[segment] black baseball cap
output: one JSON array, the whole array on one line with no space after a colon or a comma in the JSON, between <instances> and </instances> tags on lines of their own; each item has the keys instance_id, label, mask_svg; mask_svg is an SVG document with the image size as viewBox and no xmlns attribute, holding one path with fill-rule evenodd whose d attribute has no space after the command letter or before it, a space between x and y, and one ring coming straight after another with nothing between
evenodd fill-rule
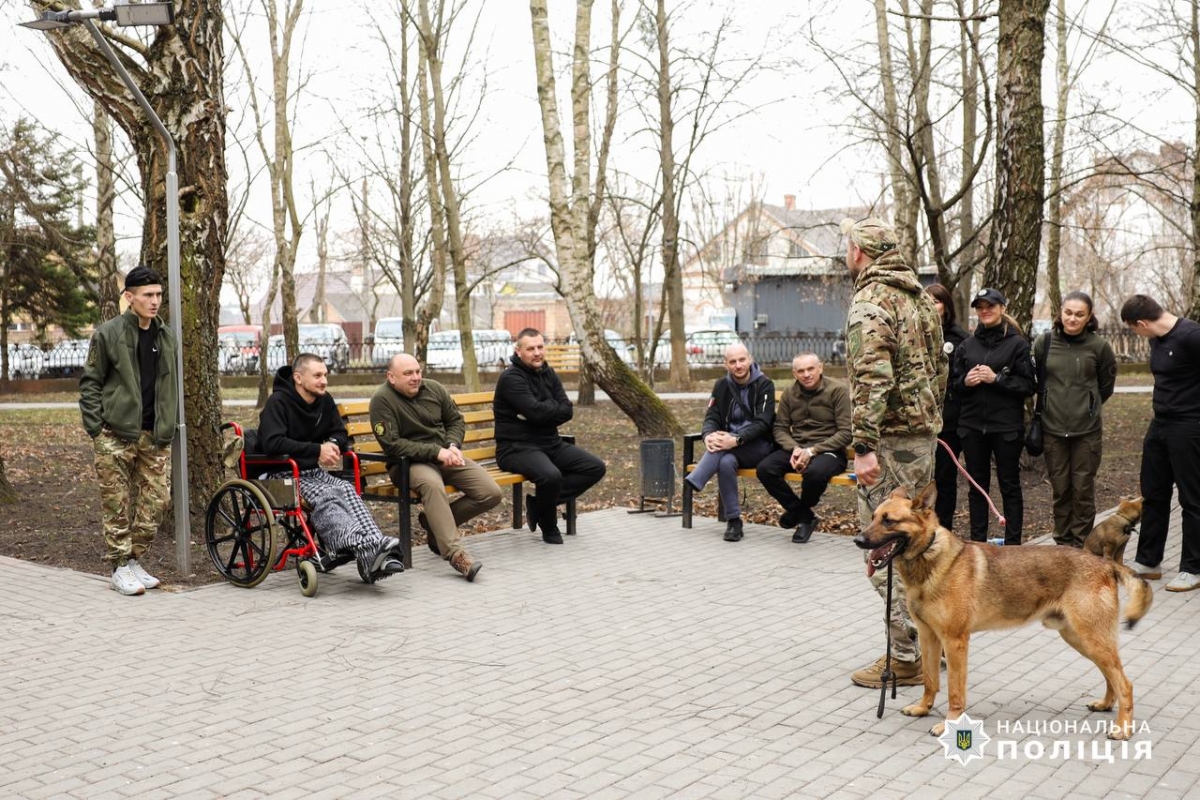
<instances>
[{"instance_id":1,"label":"black baseball cap","mask_svg":"<svg viewBox=\"0 0 1200 800\"><path fill-rule=\"evenodd\" d=\"M983 288L976 293L971 302L971 307L974 308L978 303L983 302L995 305L1002 305L1007 306L1007 300L1003 294L998 290L993 288Z\"/></svg>"}]
</instances>

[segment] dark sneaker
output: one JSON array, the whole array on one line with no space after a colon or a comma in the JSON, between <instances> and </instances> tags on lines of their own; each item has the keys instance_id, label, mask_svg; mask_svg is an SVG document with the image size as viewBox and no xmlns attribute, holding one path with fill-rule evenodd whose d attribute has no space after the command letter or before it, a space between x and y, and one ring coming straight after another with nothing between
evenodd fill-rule
<instances>
[{"instance_id":1,"label":"dark sneaker","mask_svg":"<svg viewBox=\"0 0 1200 800\"><path fill-rule=\"evenodd\" d=\"M392 537L382 537L377 540L364 545L357 550L356 555L357 568L361 579L368 584L374 583L386 561L390 558L394 558L390 551L389 542L399 542Z\"/></svg>"},{"instance_id":2,"label":"dark sneaker","mask_svg":"<svg viewBox=\"0 0 1200 800\"><path fill-rule=\"evenodd\" d=\"M482 562L476 561L464 550L460 549L450 560L451 566L457 571L469 582L473 582L478 572L482 566Z\"/></svg>"},{"instance_id":3,"label":"dark sneaker","mask_svg":"<svg viewBox=\"0 0 1200 800\"><path fill-rule=\"evenodd\" d=\"M372 576L376 582L391 575L404 572L403 562L398 558L392 555L388 555L385 559L379 570Z\"/></svg>"},{"instance_id":4,"label":"dark sneaker","mask_svg":"<svg viewBox=\"0 0 1200 800\"><path fill-rule=\"evenodd\" d=\"M564 541L560 532L557 529L548 531L543 529L542 537L545 544L563 544Z\"/></svg>"},{"instance_id":5,"label":"dark sneaker","mask_svg":"<svg viewBox=\"0 0 1200 800\"><path fill-rule=\"evenodd\" d=\"M800 522L797 526L792 538L792 542L802 544L808 542L819 521L815 516L813 519L807 522Z\"/></svg>"},{"instance_id":6,"label":"dark sneaker","mask_svg":"<svg viewBox=\"0 0 1200 800\"><path fill-rule=\"evenodd\" d=\"M532 495L527 495L525 499L526 523L530 532L536 532L538 524L538 512L537 508L536 497Z\"/></svg>"},{"instance_id":7,"label":"dark sneaker","mask_svg":"<svg viewBox=\"0 0 1200 800\"><path fill-rule=\"evenodd\" d=\"M733 517L728 520L724 536L724 541L729 542L737 542L742 540L743 536L743 524L740 517Z\"/></svg>"},{"instance_id":8,"label":"dark sneaker","mask_svg":"<svg viewBox=\"0 0 1200 800\"><path fill-rule=\"evenodd\" d=\"M891 661L892 671L895 677L895 685L900 686L912 686L924 684L921 674L921 661L919 657L915 662L899 661L894 656ZM871 665L852 673L851 679L854 684L869 688L882 688L882 677L887 659L885 654Z\"/></svg>"},{"instance_id":9,"label":"dark sneaker","mask_svg":"<svg viewBox=\"0 0 1200 800\"><path fill-rule=\"evenodd\" d=\"M442 556L436 541L436 538L430 526L425 512L418 513L418 521L421 528L425 531L428 548L437 556Z\"/></svg>"}]
</instances>

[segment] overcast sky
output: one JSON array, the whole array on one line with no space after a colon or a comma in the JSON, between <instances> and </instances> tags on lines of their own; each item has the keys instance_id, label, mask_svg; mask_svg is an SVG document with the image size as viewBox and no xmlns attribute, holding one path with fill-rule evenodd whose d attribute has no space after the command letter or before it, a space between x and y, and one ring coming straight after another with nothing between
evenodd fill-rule
<instances>
[{"instance_id":1,"label":"overcast sky","mask_svg":"<svg viewBox=\"0 0 1200 800\"><path fill-rule=\"evenodd\" d=\"M811 22L829 33L825 40L852 53L870 33L871 2L762 1L730 3L695 2L676 33L676 41L694 44L713 27L727 5L735 9L736 25L725 53L763 52L775 68L763 71L739 97L745 105L757 108L704 143L699 166L730 175L758 178L767 201L781 203L784 194L796 194L799 207L822 208L858 203L879 193L880 155L860 149L847 151L835 125L853 110L837 104L826 89L837 84L836 70L805 44L802 29ZM510 221L514 208L529 215L541 211L537 199L545 192L544 153L536 97L528 6L512 0L471 5L470 16L481 10L471 58L473 73L487 76L487 92L477 101L480 111L475 137L463 159L473 177L490 175L511 161L513 168L491 178L471 196L476 219ZM394 30L389 12L369 12L356 0L310 3L300 63L310 78L294 135L297 143L313 145L300 160L296 176L306 186L310 177L322 184L329 162L315 146L335 142L329 150L345 163L356 159L354 143L344 141L343 125L360 137L368 130L359 120L387 83L378 35ZM32 117L86 149L91 132L76 106L91 107L53 56L43 34L14 26L31 15L25 5L8 3L1 6L9 24L0 41L2 120L9 126L19 113ZM1187 107L1146 89L1146 76L1121 59L1110 58L1089 67L1080 89L1121 104L1128 116L1156 132L1188 137ZM619 161L626 171L652 173L656 164L644 138L637 147L625 139ZM557 45L563 46L572 32L574 3L554 2L551 22ZM123 252L136 254L141 216L127 209L118 223ZM607 3L596 3L593 42L598 45L607 38ZM250 215L261 224L270 224L265 189L255 194ZM251 42L261 60L255 68L265 75L266 42L261 35ZM1115 24L1136 17L1137 3L1119 5ZM335 227L349 225L349 200L335 212ZM565 80L559 80L560 112L569 123ZM1048 55L1045 98L1052 99L1052 50ZM627 138L638 123L636 117L622 116ZM461 47L470 18L465 18L454 36ZM231 105L239 106L237 88L227 90ZM560 75L567 63L560 55L555 63ZM450 51L448 68L456 66L457 51ZM241 167L231 157L230 169L236 176Z\"/></svg>"}]
</instances>

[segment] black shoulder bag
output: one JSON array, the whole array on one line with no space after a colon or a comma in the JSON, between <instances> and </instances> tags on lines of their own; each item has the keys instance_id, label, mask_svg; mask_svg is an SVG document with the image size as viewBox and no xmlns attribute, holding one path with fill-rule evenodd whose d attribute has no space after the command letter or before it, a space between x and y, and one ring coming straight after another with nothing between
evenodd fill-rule
<instances>
[{"instance_id":1,"label":"black shoulder bag","mask_svg":"<svg viewBox=\"0 0 1200 800\"><path fill-rule=\"evenodd\" d=\"M1042 415L1045 403L1046 387L1046 363L1052 334L1049 330L1044 336L1036 366L1037 393L1035 397L1033 414L1025 438L1025 450L1032 456L1041 456L1044 450L1044 433L1042 423Z\"/></svg>"}]
</instances>

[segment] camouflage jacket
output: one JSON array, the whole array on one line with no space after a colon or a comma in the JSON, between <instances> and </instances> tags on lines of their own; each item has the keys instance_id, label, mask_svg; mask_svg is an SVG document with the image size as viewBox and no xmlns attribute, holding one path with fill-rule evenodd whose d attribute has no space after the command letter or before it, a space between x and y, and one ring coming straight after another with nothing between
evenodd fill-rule
<instances>
[{"instance_id":1,"label":"camouflage jacket","mask_svg":"<svg viewBox=\"0 0 1200 800\"><path fill-rule=\"evenodd\" d=\"M852 441L876 448L883 435L936 435L942 427L942 405L947 384L948 365L943 346L940 318L932 299L923 292L914 270L905 264L894 250L866 267L855 279L855 292L847 320L847 367L852 399Z\"/></svg>"}]
</instances>

